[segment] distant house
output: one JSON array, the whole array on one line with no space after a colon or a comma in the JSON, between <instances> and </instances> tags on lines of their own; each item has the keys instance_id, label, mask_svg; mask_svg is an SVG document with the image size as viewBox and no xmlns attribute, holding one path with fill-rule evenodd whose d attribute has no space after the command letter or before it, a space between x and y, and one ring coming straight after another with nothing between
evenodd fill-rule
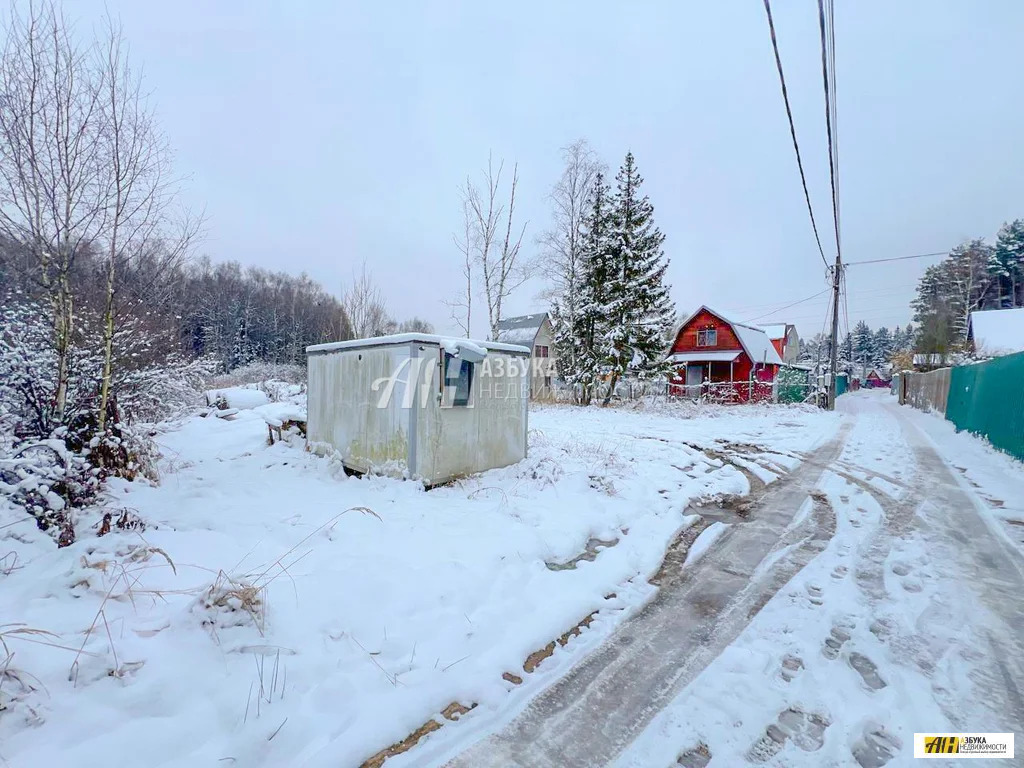
<instances>
[{"instance_id":1,"label":"distant house","mask_svg":"<svg viewBox=\"0 0 1024 768\"><path fill-rule=\"evenodd\" d=\"M781 323L763 326L765 332L784 363L795 364L799 358L800 348L800 340L794 324Z\"/></svg>"},{"instance_id":2,"label":"distant house","mask_svg":"<svg viewBox=\"0 0 1024 768\"><path fill-rule=\"evenodd\" d=\"M970 313L968 328L968 339L975 357L997 357L1024 351L1024 308L1012 308L977 311Z\"/></svg>"},{"instance_id":3,"label":"distant house","mask_svg":"<svg viewBox=\"0 0 1024 768\"><path fill-rule=\"evenodd\" d=\"M553 378L556 374L555 366L556 358L553 335L553 328L547 312L507 318L497 322L497 333L495 341L528 347L531 351L530 398L536 400L545 400L554 398Z\"/></svg>"},{"instance_id":4,"label":"distant house","mask_svg":"<svg viewBox=\"0 0 1024 768\"><path fill-rule=\"evenodd\" d=\"M864 387L871 388L888 388L890 385L890 378L885 371L876 368L870 370L864 380Z\"/></svg>"},{"instance_id":5,"label":"distant house","mask_svg":"<svg viewBox=\"0 0 1024 768\"><path fill-rule=\"evenodd\" d=\"M676 334L668 359L678 366L677 374L670 382L670 393L694 397L706 390L722 398L741 401L770 399L772 395L772 382L784 362L763 328L730 320L706 306L702 306L684 321Z\"/></svg>"}]
</instances>

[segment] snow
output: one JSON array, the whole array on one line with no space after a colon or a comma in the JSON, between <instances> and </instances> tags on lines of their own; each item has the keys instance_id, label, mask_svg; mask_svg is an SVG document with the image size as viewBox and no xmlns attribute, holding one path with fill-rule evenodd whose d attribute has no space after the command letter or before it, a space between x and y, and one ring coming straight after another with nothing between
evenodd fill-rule
<instances>
[{"instance_id":1,"label":"snow","mask_svg":"<svg viewBox=\"0 0 1024 768\"><path fill-rule=\"evenodd\" d=\"M998 494L997 504L977 504L980 514L993 520L1004 514L1024 520L1024 465L996 453L975 437L956 433L940 418L897 406L886 393L868 391L844 396L838 403L854 426L835 467L859 468L858 477L889 476L886 491L903 486L925 491L924 502L908 507L896 502L834 472L825 472L819 487L835 512L836 530L824 550L784 585L719 657L701 671L618 758L616 768L676 765L677 756L702 745L712 754L711 765L745 765L751 762L790 768L850 765L910 765L914 732L1013 731L1014 705L1006 703L1014 663L1019 664L1019 641L1010 628L1018 609L986 590L991 580L1006 579L1007 596L1020 581L1021 560L1002 559L996 548L984 549L979 571L949 543L982 540L959 499L946 487L937 495L926 490L946 485L942 474L920 462L934 448L959 481L960 492L977 500ZM754 572L753 580L769 578L772 562L787 558L787 547L781 547ZM907 514L911 522L894 537L888 530ZM888 755L877 763L866 756L878 747ZM787 736L781 745L769 737L768 728ZM807 519L809 504L797 516Z\"/></svg>"},{"instance_id":2,"label":"snow","mask_svg":"<svg viewBox=\"0 0 1024 768\"><path fill-rule=\"evenodd\" d=\"M206 402L210 405L217 404L219 400L225 402L228 408L242 410L253 409L270 403L268 395L260 389L241 387L231 387L205 391Z\"/></svg>"},{"instance_id":3,"label":"snow","mask_svg":"<svg viewBox=\"0 0 1024 768\"><path fill-rule=\"evenodd\" d=\"M784 339L786 336L787 324L780 324L764 325L762 327L769 340L777 340Z\"/></svg>"},{"instance_id":4,"label":"snow","mask_svg":"<svg viewBox=\"0 0 1024 768\"><path fill-rule=\"evenodd\" d=\"M998 356L1024 351L1024 308L1014 308L1010 309L988 310L971 312L969 321L970 331L977 353L986 356Z\"/></svg>"},{"instance_id":5,"label":"snow","mask_svg":"<svg viewBox=\"0 0 1024 768\"><path fill-rule=\"evenodd\" d=\"M15 665L42 681L35 691L17 693L5 683L0 728L3 758L13 765L93 766L138 763L173 765L207 764L336 766L357 764L406 735L453 701L475 704L473 723L496 722L559 676L657 591L646 581L659 567L666 544L687 522L690 501L747 489L743 474L700 451L721 441L768 442L785 454L813 449L836 429L837 416L801 407L602 409L542 407L531 412L530 458L426 493L416 484L382 477L348 478L336 462L310 455L298 437L267 445L266 422L298 413L300 401L241 410L233 420L193 418L160 434L162 484L110 481L109 504L134 510L148 525L142 533L115 530L100 539L82 530L75 545L61 550L10 507L0 507L0 616L56 635L56 647L10 638ZM501 678L506 671L522 674L523 660L597 609L595 621L516 688ZM570 562L593 538L617 542L571 568L554 571L545 564ZM250 585L259 602L252 616L230 587ZM387 768L416 764L418 754L390 760Z\"/></svg>"},{"instance_id":6,"label":"snow","mask_svg":"<svg viewBox=\"0 0 1024 768\"><path fill-rule=\"evenodd\" d=\"M700 560L710 549L714 544L728 529L730 525L719 521L713 523L700 533L691 546L683 563L683 567L694 564Z\"/></svg>"},{"instance_id":7,"label":"snow","mask_svg":"<svg viewBox=\"0 0 1024 768\"><path fill-rule=\"evenodd\" d=\"M721 361L728 362L733 361L739 356L740 352L730 351L710 351L706 352L700 352L678 353L670 355L668 359L673 362L680 363L714 361Z\"/></svg>"},{"instance_id":8,"label":"snow","mask_svg":"<svg viewBox=\"0 0 1024 768\"><path fill-rule=\"evenodd\" d=\"M488 341L463 339L415 332L352 340L312 345L306 348L306 353L318 353L377 346L419 343L458 349L462 345L468 349L487 350L529 354L530 350L525 346Z\"/></svg>"},{"instance_id":9,"label":"snow","mask_svg":"<svg viewBox=\"0 0 1024 768\"><path fill-rule=\"evenodd\" d=\"M547 317L547 313L537 313L535 314L506 318L498 322L496 338L500 342L525 346L531 348L540 328Z\"/></svg>"},{"instance_id":10,"label":"snow","mask_svg":"<svg viewBox=\"0 0 1024 768\"><path fill-rule=\"evenodd\" d=\"M508 722L601 647L624 623L645 615L659 589L649 583L674 536L697 520L691 509L711 498L754 492L792 494L792 520L757 567L720 556L724 568L750 574L750 588L774 579L810 540L827 503L835 529L758 611L724 609L738 624L734 639L708 656L618 758L619 768L675 765L681 752L706 743L716 765L746 765L753 749L768 766L852 765L867 743L889 745L899 766L915 731L1000 730L1015 715L992 660L1017 665L1019 641L1004 628L1020 614L1009 595L1021 581L986 531L1024 556L1024 466L935 416L896 406L886 392L845 394L838 415L800 406L721 407L671 403L618 408L531 407L529 459L426 492L418 484L382 477L349 478L333 460L310 455L297 435L268 446L266 424L300 415L302 396L239 411L233 420L194 418L160 429L162 483L110 481L108 507L130 509L147 523L146 531L93 535L83 515L76 544L61 550L24 515L0 501L0 633L17 624L55 634L5 637L28 688L6 679L0 691L0 755L9 765L146 765L354 766L413 731L453 701L478 705L457 723L448 723L409 753L389 759L386 768L437 764ZM689 546L683 579L691 579L760 523L713 523ZM522 662L596 610L592 623L528 675ZM839 434L846 437L827 466L811 456ZM772 724L791 735L774 753L763 738ZM786 477L806 469L821 473L815 488ZM972 546L981 547L985 569L971 571ZM521 686L503 680L505 671L522 676Z\"/></svg>"}]
</instances>

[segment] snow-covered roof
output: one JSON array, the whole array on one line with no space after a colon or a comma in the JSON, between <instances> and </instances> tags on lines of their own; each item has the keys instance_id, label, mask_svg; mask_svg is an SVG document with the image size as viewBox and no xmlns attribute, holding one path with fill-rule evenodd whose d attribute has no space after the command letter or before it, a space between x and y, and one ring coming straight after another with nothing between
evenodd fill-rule
<instances>
[{"instance_id":1,"label":"snow-covered roof","mask_svg":"<svg viewBox=\"0 0 1024 768\"><path fill-rule=\"evenodd\" d=\"M497 324L497 341L509 344L531 346L542 324L547 318L547 313L535 313L533 314L502 319Z\"/></svg>"},{"instance_id":2,"label":"snow-covered roof","mask_svg":"<svg viewBox=\"0 0 1024 768\"><path fill-rule=\"evenodd\" d=\"M709 312L730 325L739 340L742 347L752 362L778 365L782 366L783 362L774 346L769 339L763 328L758 327L734 321L706 305L702 305L683 322L684 327L703 310Z\"/></svg>"},{"instance_id":3,"label":"snow-covered roof","mask_svg":"<svg viewBox=\"0 0 1024 768\"><path fill-rule=\"evenodd\" d=\"M770 340L784 339L786 336L788 324L783 323L781 324L774 324L761 326Z\"/></svg>"},{"instance_id":4,"label":"snow-covered roof","mask_svg":"<svg viewBox=\"0 0 1024 768\"><path fill-rule=\"evenodd\" d=\"M707 352L697 352L677 353L669 356L667 360L677 363L704 362L730 362L735 360L739 355L740 351L709 351Z\"/></svg>"},{"instance_id":5,"label":"snow-covered roof","mask_svg":"<svg viewBox=\"0 0 1024 768\"><path fill-rule=\"evenodd\" d=\"M312 345L305 348L307 353L321 353L341 350L379 346L419 343L440 346L452 354L457 354L462 348L483 358L488 350L516 353L529 354L530 349L524 346L492 341L473 340L457 337L448 337L437 335L414 332Z\"/></svg>"},{"instance_id":6,"label":"snow-covered roof","mask_svg":"<svg viewBox=\"0 0 1024 768\"><path fill-rule=\"evenodd\" d=\"M985 355L998 356L1024 351L1024 308L975 311L970 314L969 330L974 342L976 353Z\"/></svg>"}]
</instances>

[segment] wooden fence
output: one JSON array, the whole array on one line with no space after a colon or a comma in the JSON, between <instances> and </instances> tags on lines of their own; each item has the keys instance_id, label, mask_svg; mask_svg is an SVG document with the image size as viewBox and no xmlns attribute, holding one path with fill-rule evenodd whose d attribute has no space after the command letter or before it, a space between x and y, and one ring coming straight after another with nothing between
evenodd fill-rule
<instances>
[{"instance_id":1,"label":"wooden fence","mask_svg":"<svg viewBox=\"0 0 1024 768\"><path fill-rule=\"evenodd\" d=\"M900 404L909 404L918 409L926 412L935 411L945 415L946 411L950 384L951 368L945 368L925 373L914 373L906 372L900 375L901 386L900 399Z\"/></svg>"}]
</instances>

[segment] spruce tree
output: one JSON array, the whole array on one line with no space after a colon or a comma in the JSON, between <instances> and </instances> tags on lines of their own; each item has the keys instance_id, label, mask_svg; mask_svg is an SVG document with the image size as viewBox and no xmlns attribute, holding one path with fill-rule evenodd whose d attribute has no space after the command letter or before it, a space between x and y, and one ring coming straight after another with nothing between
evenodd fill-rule
<instances>
[{"instance_id":1,"label":"spruce tree","mask_svg":"<svg viewBox=\"0 0 1024 768\"><path fill-rule=\"evenodd\" d=\"M583 223L580 262L580 278L574 289L577 294L573 297L563 296L553 310L555 318L555 345L558 352L559 374L577 393L579 402L585 405L590 403L596 385L603 373L604 362L603 355L598 349L598 340L607 336L607 286L610 269L610 242L614 218L610 191L602 173L596 173ZM571 318L564 316L559 308L570 303L576 308Z\"/></svg>"},{"instance_id":2,"label":"spruce tree","mask_svg":"<svg viewBox=\"0 0 1024 768\"><path fill-rule=\"evenodd\" d=\"M664 277L669 263L663 252L664 236L653 222L653 206L640 189L643 181L636 168L634 157L630 151L616 176L616 191L613 204L611 236L609 246L609 280L607 284L607 330L596 338L597 349L608 364L611 376L605 402L609 402L618 379L629 374L645 380L664 375L672 368L666 360L664 338L673 321L674 309Z\"/></svg>"},{"instance_id":3,"label":"spruce tree","mask_svg":"<svg viewBox=\"0 0 1024 768\"><path fill-rule=\"evenodd\" d=\"M888 363L890 358L894 351L893 336L885 326L881 326L874 334L874 340L872 364L877 367Z\"/></svg>"},{"instance_id":4,"label":"spruce tree","mask_svg":"<svg viewBox=\"0 0 1024 768\"><path fill-rule=\"evenodd\" d=\"M999 282L999 305L1005 307L1017 307L1024 306L1024 220L1018 219L1002 226L998 233L994 253L994 263L991 270Z\"/></svg>"}]
</instances>

